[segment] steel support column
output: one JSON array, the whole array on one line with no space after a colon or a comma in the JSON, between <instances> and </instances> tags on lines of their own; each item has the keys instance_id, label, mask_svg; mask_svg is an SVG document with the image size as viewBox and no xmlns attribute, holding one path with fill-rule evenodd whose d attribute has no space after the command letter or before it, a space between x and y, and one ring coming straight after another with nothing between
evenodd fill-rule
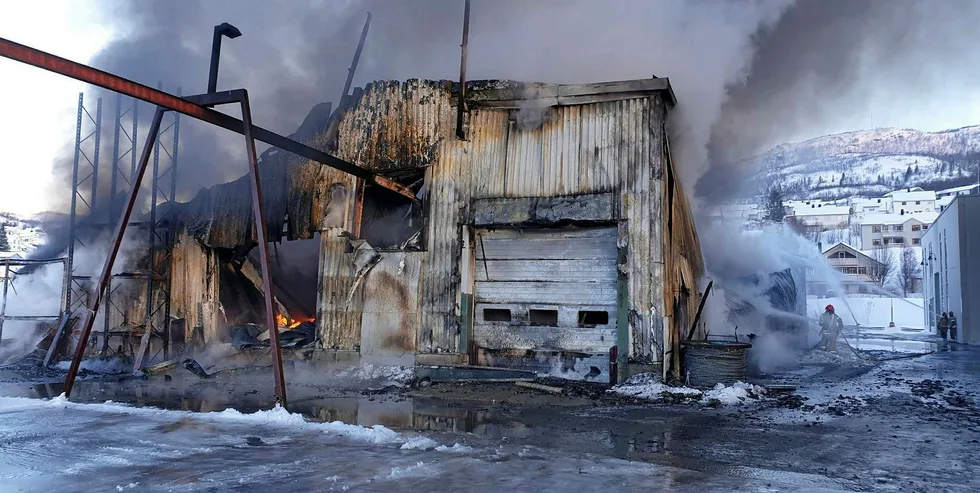
<instances>
[{"instance_id":1,"label":"steel support column","mask_svg":"<svg viewBox=\"0 0 980 493\"><path fill-rule=\"evenodd\" d=\"M157 137L165 110L158 106L150 127L127 203L116 227L115 236L104 264L99 279L87 303L87 310L83 313L80 337L65 382L65 395L69 398L94 323L95 315L98 311L104 293L104 289L108 282L138 196L139 189L148 164L153 142Z\"/></svg>"}]
</instances>

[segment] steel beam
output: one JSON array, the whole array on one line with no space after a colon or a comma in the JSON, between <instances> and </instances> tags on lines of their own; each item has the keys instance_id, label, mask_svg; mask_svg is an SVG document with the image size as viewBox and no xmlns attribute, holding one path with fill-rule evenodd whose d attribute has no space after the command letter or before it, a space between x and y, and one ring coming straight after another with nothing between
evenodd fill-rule
<instances>
[{"instance_id":1,"label":"steel beam","mask_svg":"<svg viewBox=\"0 0 980 493\"><path fill-rule=\"evenodd\" d=\"M65 382L65 396L69 398L82 359L84 354L100 303L110 278L113 267L125 234L127 225L131 217L153 148L153 143L157 138L165 109L158 106L150 127L138 166L129 197L117 224L114 238L102 269L99 280L89 298L86 311L82 316L83 323L80 336Z\"/></svg>"},{"instance_id":2,"label":"steel beam","mask_svg":"<svg viewBox=\"0 0 980 493\"><path fill-rule=\"evenodd\" d=\"M181 113L243 135L246 131L243 121L208 108L202 103L195 103L189 98L181 98L136 82L14 42L0 37L0 56L50 71L157 105L163 108ZM255 125L249 128L252 138L339 170L398 193L413 201L418 200L409 188L368 170Z\"/></svg>"}]
</instances>

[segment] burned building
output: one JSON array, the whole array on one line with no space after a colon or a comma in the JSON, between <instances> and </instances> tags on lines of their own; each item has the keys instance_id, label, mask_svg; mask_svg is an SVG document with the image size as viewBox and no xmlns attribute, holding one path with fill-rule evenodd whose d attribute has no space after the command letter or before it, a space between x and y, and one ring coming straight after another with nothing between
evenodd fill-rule
<instances>
[{"instance_id":1,"label":"burned building","mask_svg":"<svg viewBox=\"0 0 980 493\"><path fill-rule=\"evenodd\" d=\"M697 287L704 268L690 206L673 165L665 126L675 99L667 78L575 85L482 81L468 82L462 128L457 128L459 85L445 80L379 81L352 92L328 118L308 118L297 135L308 144L399 182L416 194L417 202L325 166L273 149L263 154L260 167L270 242L282 242L279 266L273 275L284 327L309 318L316 321L316 357L395 364L464 364L528 368L579 378L608 379L610 350L616 347L620 373L678 368L680 333L687 334L700 299ZM184 326L180 339L207 345L231 341L230 326L261 321L258 274L248 253L256 242L246 179L207 189L187 204L167 204L177 226L171 253L170 317ZM306 253L289 257L291 245L303 239Z\"/></svg>"}]
</instances>

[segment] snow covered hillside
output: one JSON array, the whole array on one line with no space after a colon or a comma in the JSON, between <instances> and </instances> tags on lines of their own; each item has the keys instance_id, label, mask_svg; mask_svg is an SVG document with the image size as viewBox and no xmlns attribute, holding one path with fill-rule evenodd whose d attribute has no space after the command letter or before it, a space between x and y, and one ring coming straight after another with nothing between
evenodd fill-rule
<instances>
[{"instance_id":1,"label":"snow covered hillside","mask_svg":"<svg viewBox=\"0 0 980 493\"><path fill-rule=\"evenodd\" d=\"M915 130L890 128L858 131L826 136L799 143L783 144L765 153L742 161L737 166L758 171L749 187L750 191L763 190L772 185L781 185L786 198L833 199L856 195L879 196L889 191L906 187L919 186L929 191L976 182L980 161L980 125L941 132L923 132Z\"/></svg>"},{"instance_id":2,"label":"snow covered hillside","mask_svg":"<svg viewBox=\"0 0 980 493\"><path fill-rule=\"evenodd\" d=\"M7 248L0 251L0 258L16 256L25 257L45 242L45 234L41 226L41 221L31 217L23 217L10 213L0 212L0 221L7 236Z\"/></svg>"}]
</instances>

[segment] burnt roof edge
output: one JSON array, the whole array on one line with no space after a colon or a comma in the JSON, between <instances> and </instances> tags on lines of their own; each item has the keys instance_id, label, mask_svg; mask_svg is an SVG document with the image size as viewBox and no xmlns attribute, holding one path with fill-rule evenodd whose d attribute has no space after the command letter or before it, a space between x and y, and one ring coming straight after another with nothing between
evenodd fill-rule
<instances>
[{"instance_id":1,"label":"burnt roof edge","mask_svg":"<svg viewBox=\"0 0 980 493\"><path fill-rule=\"evenodd\" d=\"M491 80L469 82L467 86L467 103L477 106L504 108L512 108L564 106L647 97L656 94L663 94L670 107L676 105L676 98L668 78L642 79L582 84L554 84Z\"/></svg>"}]
</instances>

